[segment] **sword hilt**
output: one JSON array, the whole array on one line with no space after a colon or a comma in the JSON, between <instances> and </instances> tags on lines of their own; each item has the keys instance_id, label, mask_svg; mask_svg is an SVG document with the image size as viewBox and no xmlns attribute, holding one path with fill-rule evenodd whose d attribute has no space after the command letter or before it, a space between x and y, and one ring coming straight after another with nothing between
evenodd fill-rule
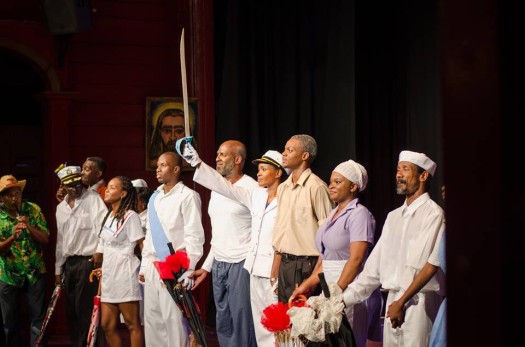
<instances>
[{"instance_id":1,"label":"sword hilt","mask_svg":"<svg viewBox=\"0 0 525 347\"><path fill-rule=\"evenodd\" d=\"M183 152L184 148L181 148L183 144L191 143L193 138L193 136L187 136L177 140L175 144L175 149L178 154L182 157L183 157Z\"/></svg>"}]
</instances>

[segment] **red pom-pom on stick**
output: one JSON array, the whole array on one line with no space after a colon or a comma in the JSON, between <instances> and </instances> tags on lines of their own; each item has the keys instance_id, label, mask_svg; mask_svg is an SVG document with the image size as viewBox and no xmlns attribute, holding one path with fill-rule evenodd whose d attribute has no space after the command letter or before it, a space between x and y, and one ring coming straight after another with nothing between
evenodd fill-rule
<instances>
[{"instance_id":1,"label":"red pom-pom on stick","mask_svg":"<svg viewBox=\"0 0 525 347\"><path fill-rule=\"evenodd\" d=\"M179 272L183 267L184 271L188 269L190 264L190 260L187 255L188 254L184 251L179 251L181 250L177 251L173 254L166 257L165 262L170 269L175 273Z\"/></svg>"},{"instance_id":2,"label":"red pom-pom on stick","mask_svg":"<svg viewBox=\"0 0 525 347\"><path fill-rule=\"evenodd\" d=\"M290 328L290 318L287 313L289 307L281 302L268 306L264 309L262 314L261 323L268 331L272 332L276 332L285 330Z\"/></svg>"},{"instance_id":3,"label":"red pom-pom on stick","mask_svg":"<svg viewBox=\"0 0 525 347\"><path fill-rule=\"evenodd\" d=\"M159 261L154 261L154 265L158 272L160 276L160 278L164 280L175 279L173 272L171 270L165 262Z\"/></svg>"}]
</instances>

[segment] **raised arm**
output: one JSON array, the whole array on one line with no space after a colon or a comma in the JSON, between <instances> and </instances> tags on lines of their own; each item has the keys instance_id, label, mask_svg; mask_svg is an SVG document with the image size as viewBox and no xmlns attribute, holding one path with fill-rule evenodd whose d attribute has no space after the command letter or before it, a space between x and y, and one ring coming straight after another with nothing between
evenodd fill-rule
<instances>
[{"instance_id":1,"label":"raised arm","mask_svg":"<svg viewBox=\"0 0 525 347\"><path fill-rule=\"evenodd\" d=\"M196 168L193 180L203 186L223 196L236 201L251 209L251 190L244 187L235 186L231 183L214 169L205 163L200 159L196 150L188 143L183 153L183 158L189 163Z\"/></svg>"}]
</instances>

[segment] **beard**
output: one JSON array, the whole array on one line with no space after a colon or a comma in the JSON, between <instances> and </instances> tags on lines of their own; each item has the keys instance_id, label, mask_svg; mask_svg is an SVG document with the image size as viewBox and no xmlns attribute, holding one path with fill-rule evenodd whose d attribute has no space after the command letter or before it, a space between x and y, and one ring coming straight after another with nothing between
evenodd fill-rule
<instances>
[{"instance_id":1,"label":"beard","mask_svg":"<svg viewBox=\"0 0 525 347\"><path fill-rule=\"evenodd\" d=\"M176 141L171 140L164 144L163 145L163 149L162 153L167 152L174 152L176 151L175 147L176 143Z\"/></svg>"},{"instance_id":2,"label":"beard","mask_svg":"<svg viewBox=\"0 0 525 347\"><path fill-rule=\"evenodd\" d=\"M407 196L414 194L418 189L418 188L417 184L408 184L406 180L400 180L396 181L396 192L398 195L402 195Z\"/></svg>"},{"instance_id":3,"label":"beard","mask_svg":"<svg viewBox=\"0 0 525 347\"><path fill-rule=\"evenodd\" d=\"M396 180L396 193L399 195L406 195L408 187L406 181L402 180L398 180L397 182Z\"/></svg>"},{"instance_id":4,"label":"beard","mask_svg":"<svg viewBox=\"0 0 525 347\"><path fill-rule=\"evenodd\" d=\"M233 169L235 165L233 161L229 161L231 162L224 163L222 167L223 168L217 168L217 171L224 177L228 178L232 175L233 171Z\"/></svg>"}]
</instances>

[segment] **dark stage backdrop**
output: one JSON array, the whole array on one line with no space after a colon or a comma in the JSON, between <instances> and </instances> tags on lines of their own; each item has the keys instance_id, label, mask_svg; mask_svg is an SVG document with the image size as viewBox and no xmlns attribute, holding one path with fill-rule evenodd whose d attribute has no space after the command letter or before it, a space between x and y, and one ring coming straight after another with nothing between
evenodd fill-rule
<instances>
[{"instance_id":1,"label":"dark stage backdrop","mask_svg":"<svg viewBox=\"0 0 525 347\"><path fill-rule=\"evenodd\" d=\"M395 196L394 177L398 154L403 148L425 152L438 163L438 174L433 189L435 199L439 200L441 149L436 44L436 5L433 1L421 3L415 1L382 3L380 12L374 2L358 2L343 0L326 1L321 7L317 1L302 1L299 7L296 2L219 0L215 2L215 58L216 146L228 139L239 139L247 145L249 160L258 157L269 149L282 150L287 139L295 133L307 133L316 138L320 151L312 169L328 183L332 169L339 163L351 158L363 164L368 171L370 180L362 199L376 217L379 233L387 212L403 202ZM248 163L246 172L255 176L255 167Z\"/></svg>"}]
</instances>

